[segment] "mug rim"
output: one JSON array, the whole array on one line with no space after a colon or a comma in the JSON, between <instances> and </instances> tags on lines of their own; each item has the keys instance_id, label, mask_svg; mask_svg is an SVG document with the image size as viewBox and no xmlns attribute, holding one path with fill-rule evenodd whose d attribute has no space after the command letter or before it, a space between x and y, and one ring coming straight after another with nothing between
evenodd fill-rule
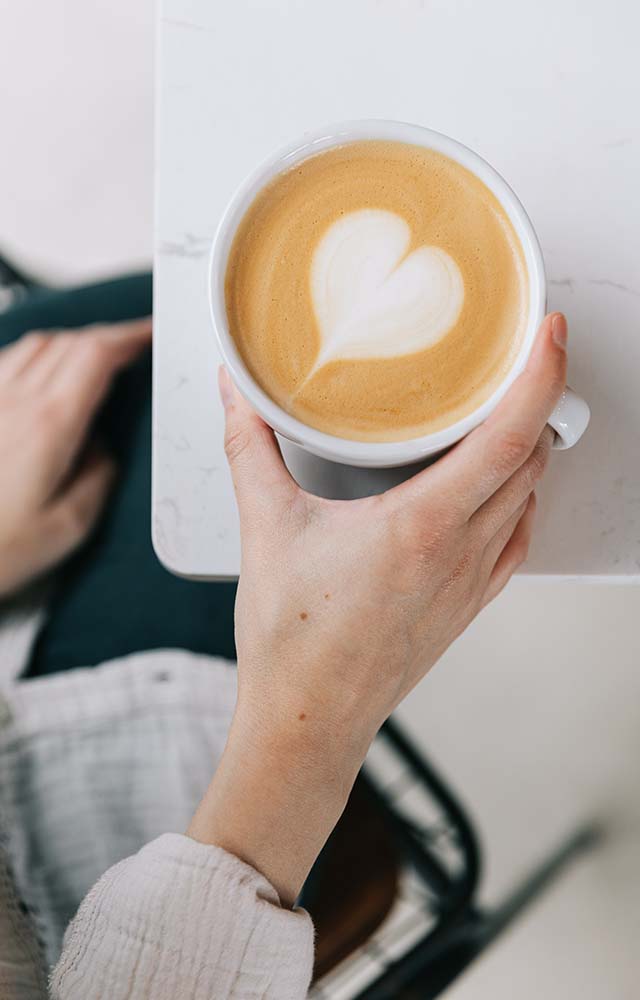
<instances>
[{"instance_id":1,"label":"mug rim","mask_svg":"<svg viewBox=\"0 0 640 1000\"><path fill-rule=\"evenodd\" d=\"M231 197L216 229L209 258L208 287L211 318L222 359L239 391L274 430L297 445L327 460L359 467L394 467L421 461L450 447L482 423L493 411L525 366L546 308L546 283L542 251L533 226L519 198L500 174L480 155L459 141L424 126L384 119L363 119L342 121L309 131L281 146L267 157L240 183ZM440 152L467 168L489 188L507 213L522 247L529 284L529 307L526 326L520 349L504 379L487 400L469 414L444 428L419 437L387 442L359 441L338 437L309 426L286 412L260 387L248 370L229 331L224 290L228 255L239 224L256 196L271 180L294 164L327 149L362 140L388 140L405 142Z\"/></svg>"}]
</instances>

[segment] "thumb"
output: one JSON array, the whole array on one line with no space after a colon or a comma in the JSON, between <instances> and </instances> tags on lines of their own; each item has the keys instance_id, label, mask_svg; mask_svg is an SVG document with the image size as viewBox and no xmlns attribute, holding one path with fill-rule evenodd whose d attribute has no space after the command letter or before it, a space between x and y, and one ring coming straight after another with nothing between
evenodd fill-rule
<instances>
[{"instance_id":1,"label":"thumb","mask_svg":"<svg viewBox=\"0 0 640 1000\"><path fill-rule=\"evenodd\" d=\"M231 473L239 509L241 520L260 509L262 513L273 505L273 499L290 499L298 488L285 465L274 432L252 409L235 387L225 367L221 366L219 370L219 390L225 413L225 433L224 446Z\"/></svg>"}]
</instances>

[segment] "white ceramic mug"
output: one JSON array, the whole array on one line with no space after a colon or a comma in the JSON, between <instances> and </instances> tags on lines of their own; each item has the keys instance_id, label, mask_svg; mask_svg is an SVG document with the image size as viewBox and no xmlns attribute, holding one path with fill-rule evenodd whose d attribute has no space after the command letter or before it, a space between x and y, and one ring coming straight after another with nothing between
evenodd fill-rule
<instances>
[{"instance_id":1,"label":"white ceramic mug","mask_svg":"<svg viewBox=\"0 0 640 1000\"><path fill-rule=\"evenodd\" d=\"M346 121L309 132L272 154L237 188L222 217L212 245L209 286L211 313L222 358L238 389L260 415L280 435L286 460L296 478L306 487L324 495L349 497L378 492L414 472L416 463L425 463L450 447L485 420L525 366L546 307L546 284L542 254L535 231L519 199L498 173L476 153L455 140L422 126L383 120ZM521 349L499 388L472 413L442 430L410 440L378 443L346 440L309 427L280 408L254 380L244 364L229 330L224 295L225 276L230 248L239 223L259 191L278 174L314 154L355 140L397 140L439 151L473 172L495 195L508 215L522 245L529 282L529 313ZM574 445L586 430L590 415L587 403L568 388L548 421L556 433L554 448L565 449ZM392 474L364 475L356 470L397 470ZM334 465L350 468L350 474Z\"/></svg>"}]
</instances>

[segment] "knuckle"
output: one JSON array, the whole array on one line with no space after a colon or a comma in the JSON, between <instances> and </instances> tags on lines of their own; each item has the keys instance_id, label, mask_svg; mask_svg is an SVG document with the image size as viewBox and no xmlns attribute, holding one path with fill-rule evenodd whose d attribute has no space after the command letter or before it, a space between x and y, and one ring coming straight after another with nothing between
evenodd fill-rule
<instances>
[{"instance_id":1,"label":"knuckle","mask_svg":"<svg viewBox=\"0 0 640 1000\"><path fill-rule=\"evenodd\" d=\"M410 521L411 535L411 545L421 564L430 563L439 558L447 548L450 537L449 523L445 517L439 515L415 517Z\"/></svg>"},{"instance_id":2,"label":"knuckle","mask_svg":"<svg viewBox=\"0 0 640 1000\"><path fill-rule=\"evenodd\" d=\"M549 449L548 445L545 441L541 440L536 445L528 461L528 468L529 478L532 483L540 479L543 475L546 469L549 458Z\"/></svg>"},{"instance_id":3,"label":"knuckle","mask_svg":"<svg viewBox=\"0 0 640 1000\"><path fill-rule=\"evenodd\" d=\"M109 325L96 321L91 323L90 323L81 328L84 334L91 338L102 335L109 330Z\"/></svg>"},{"instance_id":4,"label":"knuckle","mask_svg":"<svg viewBox=\"0 0 640 1000\"><path fill-rule=\"evenodd\" d=\"M78 340L77 335L69 331L65 331L60 333L56 335L56 341L61 347L68 348Z\"/></svg>"},{"instance_id":5,"label":"knuckle","mask_svg":"<svg viewBox=\"0 0 640 1000\"><path fill-rule=\"evenodd\" d=\"M430 565L437 560L442 551L443 545L441 532L432 530L425 530L423 526L420 526L413 535L411 546L412 555L416 558L419 565L423 567Z\"/></svg>"},{"instance_id":6,"label":"knuckle","mask_svg":"<svg viewBox=\"0 0 640 1000\"><path fill-rule=\"evenodd\" d=\"M475 555L470 548L466 548L458 557L454 562L453 568L448 575L446 584L447 588L458 587L462 584L468 585L468 589L471 591L474 580L474 575L473 571L475 563Z\"/></svg>"},{"instance_id":7,"label":"knuckle","mask_svg":"<svg viewBox=\"0 0 640 1000\"><path fill-rule=\"evenodd\" d=\"M435 497L431 503L429 516L432 529L435 528L439 535L446 538L462 524L466 522L466 518L461 511L458 497L449 494Z\"/></svg>"},{"instance_id":8,"label":"knuckle","mask_svg":"<svg viewBox=\"0 0 640 1000\"><path fill-rule=\"evenodd\" d=\"M34 349L43 346L47 343L52 340L52 334L46 332L42 330L35 330L26 334L23 339L26 344L31 345Z\"/></svg>"},{"instance_id":9,"label":"knuckle","mask_svg":"<svg viewBox=\"0 0 640 1000\"><path fill-rule=\"evenodd\" d=\"M497 441L496 462L501 472L507 473L521 466L528 458L532 449L531 439L524 432L510 430L504 432Z\"/></svg>"},{"instance_id":10,"label":"knuckle","mask_svg":"<svg viewBox=\"0 0 640 1000\"><path fill-rule=\"evenodd\" d=\"M251 435L248 427L244 425L228 427L225 432L224 447L227 458L230 464L236 463L242 456L248 452L251 446Z\"/></svg>"},{"instance_id":11,"label":"knuckle","mask_svg":"<svg viewBox=\"0 0 640 1000\"><path fill-rule=\"evenodd\" d=\"M83 341L79 341L81 351L88 363L93 364L99 364L108 356L108 345L106 341L101 340L96 337L86 337Z\"/></svg>"},{"instance_id":12,"label":"knuckle","mask_svg":"<svg viewBox=\"0 0 640 1000\"><path fill-rule=\"evenodd\" d=\"M560 348L553 352L553 356L552 369L550 373L550 380L563 385L566 379L567 365L567 353L566 349Z\"/></svg>"},{"instance_id":13,"label":"knuckle","mask_svg":"<svg viewBox=\"0 0 640 1000\"><path fill-rule=\"evenodd\" d=\"M91 373L93 369L101 367L106 357L103 344L97 339L90 336L79 336L75 333L64 334L68 339L68 345L72 351L71 356L71 363L78 369Z\"/></svg>"},{"instance_id":14,"label":"knuckle","mask_svg":"<svg viewBox=\"0 0 640 1000\"><path fill-rule=\"evenodd\" d=\"M385 532L386 536L385 550L389 553L395 568L394 572L407 584L408 589L414 589L416 577L430 571L442 561L442 555L446 548L446 531L441 522L424 509L412 509L400 505L396 510L387 511Z\"/></svg>"}]
</instances>

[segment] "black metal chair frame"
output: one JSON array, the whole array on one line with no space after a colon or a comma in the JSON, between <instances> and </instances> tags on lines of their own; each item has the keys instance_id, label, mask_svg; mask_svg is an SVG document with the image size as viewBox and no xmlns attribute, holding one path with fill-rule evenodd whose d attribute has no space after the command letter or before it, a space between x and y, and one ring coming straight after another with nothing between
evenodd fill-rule
<instances>
[{"instance_id":1,"label":"black metal chair frame","mask_svg":"<svg viewBox=\"0 0 640 1000\"><path fill-rule=\"evenodd\" d=\"M429 1000L438 996L529 904L581 854L595 845L601 837L600 827L594 823L582 826L559 844L516 885L496 907L482 908L475 902L482 866L479 840L470 818L452 790L394 720L388 720L379 735L402 760L424 793L430 797L444 817L458 856L457 871L451 872L434 848L431 831L410 820L398 810L392 799L368 773L365 765L361 778L385 815L397 840L400 852L428 887L431 907L436 919L432 930L402 957L387 964L384 973L358 995L358 1000Z\"/></svg>"}]
</instances>

